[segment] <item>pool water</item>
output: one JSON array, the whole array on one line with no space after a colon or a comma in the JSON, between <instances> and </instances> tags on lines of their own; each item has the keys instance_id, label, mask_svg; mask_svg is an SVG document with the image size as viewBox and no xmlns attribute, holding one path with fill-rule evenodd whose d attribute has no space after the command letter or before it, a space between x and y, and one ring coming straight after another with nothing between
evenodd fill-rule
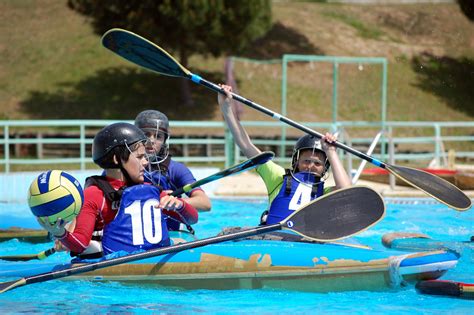
<instances>
[{"instance_id":1,"label":"pool water","mask_svg":"<svg viewBox=\"0 0 474 315\"><path fill-rule=\"evenodd\" d=\"M417 294L413 286L381 292L368 292L364 291L329 293L310 293L267 289L255 290L214 291L210 290L182 290L147 287L110 282L66 281L56 280L48 282L29 285L4 293L0 295L0 310L1 314L16 313L159 313L164 314L209 312L226 314L250 312L261 314L287 313L304 314L321 312L328 313L337 313L346 311L356 314L380 313L387 314L428 314L446 312L453 314L466 314L472 312L474 301ZM379 224L357 236L357 240L376 249L384 249L380 239L386 232L414 232L425 233L436 239L454 241L467 241L474 232L474 217L471 211L457 212L428 199L387 199L387 215ZM195 228L200 237L215 236L224 226L257 226L261 212L266 208L266 201L262 199L213 199L213 211L206 213L201 213L199 221ZM7 228L12 226L29 227L38 227L26 205L12 204L0 204L0 228ZM457 266L441 278L474 283L474 256L471 249L467 248L462 251L462 256ZM51 247L51 243L47 244L29 244L11 240L0 244L0 255L36 253ZM67 257L65 252L46 258L51 261L62 261Z\"/></svg>"}]
</instances>

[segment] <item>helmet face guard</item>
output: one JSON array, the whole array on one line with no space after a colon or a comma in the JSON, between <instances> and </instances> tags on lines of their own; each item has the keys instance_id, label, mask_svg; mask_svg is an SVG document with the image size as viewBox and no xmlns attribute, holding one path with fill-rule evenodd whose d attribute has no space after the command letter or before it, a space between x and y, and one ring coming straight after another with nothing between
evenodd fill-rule
<instances>
[{"instance_id":1,"label":"helmet face guard","mask_svg":"<svg viewBox=\"0 0 474 315\"><path fill-rule=\"evenodd\" d=\"M148 141L146 146L147 150L147 156L151 167L161 163L169 156L169 145L168 141L170 137L169 126L169 122L166 115L156 110L145 110L138 114L135 120L135 125L143 131L147 137Z\"/></svg>"},{"instance_id":2,"label":"helmet face guard","mask_svg":"<svg viewBox=\"0 0 474 315\"><path fill-rule=\"evenodd\" d=\"M298 167L298 160L299 162L301 152L305 150L312 150L312 153L319 152L323 153L324 157L324 168L322 174L314 174L320 178L325 175L329 168L330 164L325 152L322 148L320 139L317 138L311 135L306 135L300 138L299 138L297 142L294 147L292 157L291 168L293 173L299 172Z\"/></svg>"}]
</instances>

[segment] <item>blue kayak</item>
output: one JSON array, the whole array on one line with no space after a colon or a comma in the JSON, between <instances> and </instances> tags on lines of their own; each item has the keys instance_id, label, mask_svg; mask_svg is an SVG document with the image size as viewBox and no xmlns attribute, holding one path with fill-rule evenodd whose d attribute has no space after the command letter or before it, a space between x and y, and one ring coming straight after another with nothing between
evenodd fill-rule
<instances>
[{"instance_id":1,"label":"blue kayak","mask_svg":"<svg viewBox=\"0 0 474 315\"><path fill-rule=\"evenodd\" d=\"M455 252L442 250L425 252L406 252L391 250L375 250L361 246L343 244L294 242L267 240L242 240L221 243L183 251L178 253L155 257L67 277L63 280L85 279L96 281L118 281L190 289L233 289L278 288L290 290L321 292L364 290L377 291L395 288L422 280L437 279L447 271L456 266L459 257ZM75 265L69 262L60 264L45 261L10 262L0 261L0 278L27 277L70 267Z\"/></svg>"}]
</instances>

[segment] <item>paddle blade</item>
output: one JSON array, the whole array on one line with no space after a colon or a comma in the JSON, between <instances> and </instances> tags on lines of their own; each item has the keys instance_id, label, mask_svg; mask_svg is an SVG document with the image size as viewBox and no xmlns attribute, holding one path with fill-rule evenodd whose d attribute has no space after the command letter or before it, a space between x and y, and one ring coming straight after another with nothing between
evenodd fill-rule
<instances>
[{"instance_id":1,"label":"paddle blade","mask_svg":"<svg viewBox=\"0 0 474 315\"><path fill-rule=\"evenodd\" d=\"M338 190L315 200L311 203L296 211L281 223L284 229L289 229L307 238L319 241L332 241L348 237L361 232L380 221L385 216L385 205L381 196L375 191L367 187L357 186Z\"/></svg>"},{"instance_id":2,"label":"paddle blade","mask_svg":"<svg viewBox=\"0 0 474 315\"><path fill-rule=\"evenodd\" d=\"M386 165L386 169L394 175L411 185L423 191L437 200L456 210L463 211L469 209L472 204L471 200L459 189L454 185L443 179L430 173L421 170L408 167L390 165Z\"/></svg>"},{"instance_id":3,"label":"paddle blade","mask_svg":"<svg viewBox=\"0 0 474 315\"><path fill-rule=\"evenodd\" d=\"M187 69L180 65L178 61L177 61L163 49L146 39L133 33L122 29L115 28L108 31L103 35L102 40L103 46L125 59L131 62L139 65L149 70L151 70L163 75L188 78L191 74Z\"/></svg>"},{"instance_id":4,"label":"paddle blade","mask_svg":"<svg viewBox=\"0 0 474 315\"><path fill-rule=\"evenodd\" d=\"M0 283L0 293L3 293L10 290L20 286L22 286L26 284L26 280L25 278L21 278L21 279L5 282Z\"/></svg>"}]
</instances>

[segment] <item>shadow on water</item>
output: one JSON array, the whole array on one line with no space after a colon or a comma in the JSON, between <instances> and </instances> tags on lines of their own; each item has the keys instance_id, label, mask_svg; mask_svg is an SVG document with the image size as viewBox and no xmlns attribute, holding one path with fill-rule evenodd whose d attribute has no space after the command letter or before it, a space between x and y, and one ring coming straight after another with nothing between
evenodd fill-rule
<instances>
[{"instance_id":1,"label":"shadow on water","mask_svg":"<svg viewBox=\"0 0 474 315\"><path fill-rule=\"evenodd\" d=\"M324 53L320 48L316 47L309 41L307 37L295 30L277 22L272 27L262 38L256 40L251 46L243 55L243 57L259 59L272 59L281 58L283 54L300 54L323 55Z\"/></svg>"},{"instance_id":2,"label":"shadow on water","mask_svg":"<svg viewBox=\"0 0 474 315\"><path fill-rule=\"evenodd\" d=\"M428 92L432 93L445 100L449 106L456 110L462 111L474 117L474 106L471 105L474 98L474 90L473 86L474 78L474 59L466 58L437 57L427 53L423 54L412 58L412 68L417 74L419 79L416 86Z\"/></svg>"},{"instance_id":3,"label":"shadow on water","mask_svg":"<svg viewBox=\"0 0 474 315\"><path fill-rule=\"evenodd\" d=\"M63 82L57 86L55 92L35 91L30 91L29 95L21 104L21 110L28 114L31 119L116 119L133 120L139 111L146 109L156 109L165 112L171 120L204 120L213 118L214 109L217 105L215 94L202 86L195 86L190 89L195 105L183 105L180 79L161 76L143 70L124 67L116 67L97 71L94 75L86 77L77 83ZM200 71L203 76L212 80L221 80L222 75L217 73L208 73Z\"/></svg>"}]
</instances>

